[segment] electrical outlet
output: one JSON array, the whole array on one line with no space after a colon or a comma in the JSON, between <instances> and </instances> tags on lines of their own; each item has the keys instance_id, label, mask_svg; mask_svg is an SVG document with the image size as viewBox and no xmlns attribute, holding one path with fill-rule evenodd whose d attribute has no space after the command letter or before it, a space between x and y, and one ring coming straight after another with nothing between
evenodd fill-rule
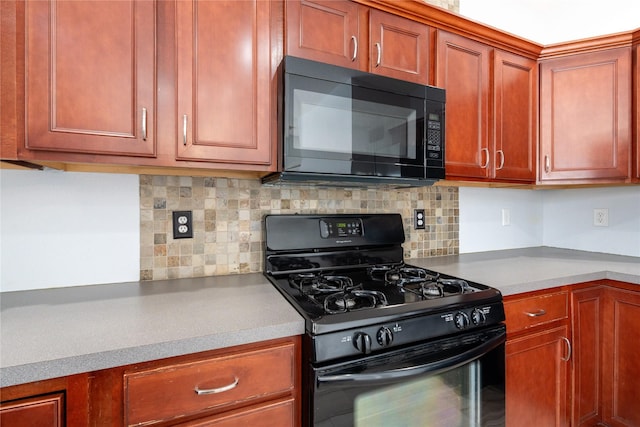
<instances>
[{"instance_id":1,"label":"electrical outlet","mask_svg":"<svg viewBox=\"0 0 640 427\"><path fill-rule=\"evenodd\" d=\"M173 233L174 239L191 238L193 237L192 211L173 211Z\"/></svg>"},{"instance_id":2,"label":"electrical outlet","mask_svg":"<svg viewBox=\"0 0 640 427\"><path fill-rule=\"evenodd\" d=\"M609 224L609 215L608 209L604 208L600 208L598 209L594 209L593 212L593 225L596 226L607 227Z\"/></svg>"},{"instance_id":3,"label":"electrical outlet","mask_svg":"<svg viewBox=\"0 0 640 427\"><path fill-rule=\"evenodd\" d=\"M423 209L415 209L414 212L414 229L418 230L425 229L425 210Z\"/></svg>"}]
</instances>

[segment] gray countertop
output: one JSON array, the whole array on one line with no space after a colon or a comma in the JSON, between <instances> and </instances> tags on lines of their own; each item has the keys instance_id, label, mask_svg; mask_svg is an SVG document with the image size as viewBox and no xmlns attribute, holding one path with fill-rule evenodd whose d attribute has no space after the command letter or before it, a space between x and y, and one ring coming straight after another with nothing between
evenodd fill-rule
<instances>
[{"instance_id":1,"label":"gray countertop","mask_svg":"<svg viewBox=\"0 0 640 427\"><path fill-rule=\"evenodd\" d=\"M0 324L0 387L164 358L305 333L304 320L261 274L242 275L147 282L138 282L4 293L0 294L1 311ZM413 264L499 288L505 295L600 279L613 279L640 285L640 258L610 255L543 247L411 260Z\"/></svg>"}]
</instances>

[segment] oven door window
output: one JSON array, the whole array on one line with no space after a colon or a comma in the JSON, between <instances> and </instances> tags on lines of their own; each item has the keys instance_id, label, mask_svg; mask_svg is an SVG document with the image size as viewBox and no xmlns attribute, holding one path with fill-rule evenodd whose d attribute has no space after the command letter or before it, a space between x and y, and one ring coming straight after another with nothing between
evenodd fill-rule
<instances>
[{"instance_id":1,"label":"oven door window","mask_svg":"<svg viewBox=\"0 0 640 427\"><path fill-rule=\"evenodd\" d=\"M505 333L503 325L486 331L470 333L408 348L370 356L363 360L347 362L315 370L313 376L316 386L312 402L313 426L352 427L402 426L407 427L463 427L504 426L504 349Z\"/></svg>"},{"instance_id":2,"label":"oven door window","mask_svg":"<svg viewBox=\"0 0 640 427\"><path fill-rule=\"evenodd\" d=\"M421 176L424 165L424 120L425 100L409 96L344 84L290 75L287 80L288 88L285 103L288 109L285 115L285 169L306 172L395 176ZM417 172L410 172L413 167Z\"/></svg>"}]
</instances>

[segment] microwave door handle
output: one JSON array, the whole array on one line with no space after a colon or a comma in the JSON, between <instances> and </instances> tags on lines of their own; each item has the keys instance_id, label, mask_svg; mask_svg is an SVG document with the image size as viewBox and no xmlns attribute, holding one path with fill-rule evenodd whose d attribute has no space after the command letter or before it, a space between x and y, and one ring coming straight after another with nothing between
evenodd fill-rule
<instances>
[{"instance_id":1,"label":"microwave door handle","mask_svg":"<svg viewBox=\"0 0 640 427\"><path fill-rule=\"evenodd\" d=\"M426 373L435 374L455 368L472 362L505 342L505 335L501 334L484 343L467 351L448 358L408 368L393 369L388 371L374 373L327 375L318 377L317 382L322 383L349 382L377 381L395 379L421 375Z\"/></svg>"}]
</instances>

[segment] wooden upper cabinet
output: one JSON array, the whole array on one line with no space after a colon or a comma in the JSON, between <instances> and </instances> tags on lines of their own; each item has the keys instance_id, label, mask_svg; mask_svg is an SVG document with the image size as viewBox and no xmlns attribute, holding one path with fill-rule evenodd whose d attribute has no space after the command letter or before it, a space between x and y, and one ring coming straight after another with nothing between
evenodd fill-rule
<instances>
[{"instance_id":1,"label":"wooden upper cabinet","mask_svg":"<svg viewBox=\"0 0 640 427\"><path fill-rule=\"evenodd\" d=\"M285 1L287 28L285 46L287 55L305 58L350 68L362 69L366 68L367 55L362 53L367 51L367 45L360 32L359 17L360 6L350 1L320 0L307 1L303 0Z\"/></svg>"},{"instance_id":2,"label":"wooden upper cabinet","mask_svg":"<svg viewBox=\"0 0 640 427\"><path fill-rule=\"evenodd\" d=\"M286 2L286 54L340 66L357 69L394 78L425 84L429 82L429 37L431 28L421 23L360 5L347 0L292 0Z\"/></svg>"},{"instance_id":3,"label":"wooden upper cabinet","mask_svg":"<svg viewBox=\"0 0 640 427\"><path fill-rule=\"evenodd\" d=\"M438 31L436 85L447 89L446 152L446 171L449 178L469 178L479 180L500 180L532 183L535 179L535 165L537 141L537 61L525 57L495 49L488 45L454 34Z\"/></svg>"},{"instance_id":4,"label":"wooden upper cabinet","mask_svg":"<svg viewBox=\"0 0 640 427\"><path fill-rule=\"evenodd\" d=\"M183 160L269 165L272 161L270 121L272 108L271 83L270 2L258 0L246 1L179 1L176 6L177 48L177 158Z\"/></svg>"},{"instance_id":5,"label":"wooden upper cabinet","mask_svg":"<svg viewBox=\"0 0 640 427\"><path fill-rule=\"evenodd\" d=\"M491 158L488 145L490 78L489 72L491 48L484 44L450 33L438 30L436 86L446 88L446 147L445 156L447 177L488 178L490 170L489 165Z\"/></svg>"},{"instance_id":6,"label":"wooden upper cabinet","mask_svg":"<svg viewBox=\"0 0 640 427\"><path fill-rule=\"evenodd\" d=\"M376 10L370 10L369 15L370 46L369 61L369 72L399 79L412 81L426 85L428 81L429 57L429 35L430 27L423 24Z\"/></svg>"},{"instance_id":7,"label":"wooden upper cabinet","mask_svg":"<svg viewBox=\"0 0 640 427\"><path fill-rule=\"evenodd\" d=\"M26 2L26 125L25 146L27 150L40 150L137 156L155 156L155 28L156 2L147 0L133 1L75 1L52 0Z\"/></svg>"},{"instance_id":8,"label":"wooden upper cabinet","mask_svg":"<svg viewBox=\"0 0 640 427\"><path fill-rule=\"evenodd\" d=\"M634 102L633 106L634 114L634 134L633 136L634 170L633 176L636 181L640 181L640 42L634 46L633 74L634 96Z\"/></svg>"},{"instance_id":9,"label":"wooden upper cabinet","mask_svg":"<svg viewBox=\"0 0 640 427\"><path fill-rule=\"evenodd\" d=\"M631 49L627 47L618 48L549 59L541 62L540 71L540 137L539 180L545 183L615 181L622 182L629 180L631 172Z\"/></svg>"},{"instance_id":10,"label":"wooden upper cabinet","mask_svg":"<svg viewBox=\"0 0 640 427\"><path fill-rule=\"evenodd\" d=\"M536 151L538 143L537 132L538 84L538 66L535 60L498 50L494 50L493 86L494 90L493 106L494 116L491 150L492 178L519 181L534 182L536 177Z\"/></svg>"}]
</instances>

